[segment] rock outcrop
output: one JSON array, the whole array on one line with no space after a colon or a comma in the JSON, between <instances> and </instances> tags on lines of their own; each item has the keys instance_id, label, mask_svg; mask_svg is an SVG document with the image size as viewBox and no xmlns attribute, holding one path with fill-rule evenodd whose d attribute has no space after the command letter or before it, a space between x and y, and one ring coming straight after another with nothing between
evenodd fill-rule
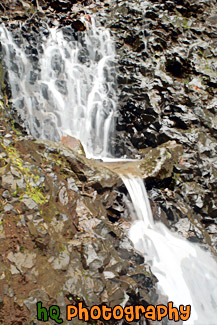
<instances>
[{"instance_id":1,"label":"rock outcrop","mask_svg":"<svg viewBox=\"0 0 217 325\"><path fill-rule=\"evenodd\" d=\"M66 304L75 304L82 301L88 307L104 303L112 307L124 301L129 304L139 303L144 304L156 302L155 284L156 280L149 268L144 262L144 258L135 251L126 234L130 224L126 219L126 208L124 204L124 187L119 177L100 163L85 158L63 144L34 139L29 136L21 136L18 131L12 129L9 121L5 116L5 107L1 102L0 183L0 253L1 257L0 278L0 296L1 302L0 319L4 324L27 323L36 319L36 301L43 301L43 305L48 307L54 303L59 306L64 317ZM78 325L79 321L75 319L73 323Z\"/></svg>"}]
</instances>

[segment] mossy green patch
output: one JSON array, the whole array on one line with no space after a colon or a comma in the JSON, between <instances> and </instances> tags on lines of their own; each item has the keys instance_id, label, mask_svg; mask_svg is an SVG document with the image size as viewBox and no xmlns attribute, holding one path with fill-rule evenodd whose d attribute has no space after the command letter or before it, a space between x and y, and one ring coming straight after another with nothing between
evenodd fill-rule
<instances>
[{"instance_id":1,"label":"mossy green patch","mask_svg":"<svg viewBox=\"0 0 217 325\"><path fill-rule=\"evenodd\" d=\"M48 202L47 198L45 197L41 191L41 188L40 187L36 187L28 186L28 185L27 183L28 188L27 189L26 194L38 204L46 204L44 203Z\"/></svg>"},{"instance_id":2,"label":"mossy green patch","mask_svg":"<svg viewBox=\"0 0 217 325\"><path fill-rule=\"evenodd\" d=\"M33 187L32 182L36 183L40 177L37 175L33 174L33 173L30 168L26 167L23 166L23 161L20 156L18 150L14 147L8 147L4 145L2 145L6 152L10 160L12 165L13 165L20 171L24 178L26 183L26 190L20 189L17 187L16 191L13 192L13 196L19 195L22 201L22 199L24 194L29 196L32 199L38 204L44 204L49 201L48 200L44 195L42 191L43 186L34 186Z\"/></svg>"},{"instance_id":3,"label":"mossy green patch","mask_svg":"<svg viewBox=\"0 0 217 325\"><path fill-rule=\"evenodd\" d=\"M12 118L11 121L11 127L13 131L14 131L17 136L22 136L22 133L16 129L15 124L15 122Z\"/></svg>"}]
</instances>

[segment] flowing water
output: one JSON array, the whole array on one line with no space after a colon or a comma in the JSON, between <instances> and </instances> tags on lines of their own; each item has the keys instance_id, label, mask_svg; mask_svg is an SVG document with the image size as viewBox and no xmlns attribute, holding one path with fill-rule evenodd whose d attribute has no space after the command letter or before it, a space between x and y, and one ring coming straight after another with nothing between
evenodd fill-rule
<instances>
[{"instance_id":1,"label":"flowing water","mask_svg":"<svg viewBox=\"0 0 217 325\"><path fill-rule=\"evenodd\" d=\"M211 253L203 251L199 246L194 245L178 236L160 222L156 223L153 220L152 214L146 190L142 179L131 177L122 177L125 185L128 190L136 212L138 219L130 229L129 237L133 242L136 249L145 255L145 259L151 266L152 271L159 281L158 284L159 291L167 295L169 300L174 302L178 306L182 304L187 305L191 304L191 317L184 323L191 324L212 325L216 324L217 298L217 264L210 254Z\"/></svg>"},{"instance_id":2,"label":"flowing water","mask_svg":"<svg viewBox=\"0 0 217 325\"><path fill-rule=\"evenodd\" d=\"M86 33L74 34L71 28L50 28L46 25L34 35L35 40L30 35L24 38L19 35L13 35L4 27L0 28L2 55L9 74L12 96L12 103L23 121L25 126L34 137L59 141L63 135L69 135L80 139L84 147L87 157L107 157L111 155L109 141L114 131L116 104L115 48L110 36L109 31L102 27L96 28L94 18Z\"/></svg>"},{"instance_id":3,"label":"flowing water","mask_svg":"<svg viewBox=\"0 0 217 325\"><path fill-rule=\"evenodd\" d=\"M92 24L86 32L75 36L70 28L49 28L45 26L39 31L35 41L22 36L22 31L14 36L4 27L0 27L1 53L7 69L12 95L12 103L27 129L35 137L58 141L66 134L79 138L84 146L87 156L110 160L112 156L111 147L109 143L114 132L117 99L116 90L115 55L115 48L110 36L109 31L101 27L96 27L94 19L92 19ZM154 222L147 194L142 180L134 177L121 176L129 192L136 212L138 221L132 226L129 235L135 246L145 257L146 261L150 263L153 272L159 280L158 284L159 290L178 306L192 304L192 312L188 324L196 324L207 325L216 324L217 308L217 264L207 251L205 252L197 246L177 236L162 224Z\"/></svg>"}]
</instances>

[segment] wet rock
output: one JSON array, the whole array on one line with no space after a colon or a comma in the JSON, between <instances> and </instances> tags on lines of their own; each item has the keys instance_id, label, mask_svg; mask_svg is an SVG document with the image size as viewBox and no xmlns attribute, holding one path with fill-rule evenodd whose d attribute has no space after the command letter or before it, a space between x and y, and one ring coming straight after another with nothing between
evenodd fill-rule
<instances>
[{"instance_id":1,"label":"wet rock","mask_svg":"<svg viewBox=\"0 0 217 325\"><path fill-rule=\"evenodd\" d=\"M156 178L154 179L160 180L171 177L175 163L181 155L183 151L182 146L178 144L174 141L170 141L157 147L158 148L150 149L140 150L140 154L143 159L136 161L132 162L110 163L104 163L104 165L118 174L139 176L145 179L152 178Z\"/></svg>"}]
</instances>

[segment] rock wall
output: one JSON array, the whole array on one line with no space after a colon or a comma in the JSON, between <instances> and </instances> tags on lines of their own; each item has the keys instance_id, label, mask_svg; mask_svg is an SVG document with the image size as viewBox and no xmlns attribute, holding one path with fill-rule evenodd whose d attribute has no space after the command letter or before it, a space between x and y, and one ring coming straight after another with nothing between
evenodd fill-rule
<instances>
[{"instance_id":1,"label":"rock wall","mask_svg":"<svg viewBox=\"0 0 217 325\"><path fill-rule=\"evenodd\" d=\"M217 194L216 187L217 165L216 155L217 145L216 95L217 91L216 64L217 21L216 10L216 1L203 0L199 2L195 0L165 1L155 1L118 1L106 14L107 24L116 40L118 59L119 109L120 114L117 125L117 152L121 154L125 153L132 157L143 157L146 153L145 148L158 146L169 140L174 140L183 146L184 152L175 165L172 177L166 179L162 182L151 181L147 183L149 193L154 205L159 205L176 229L193 241L206 242L216 250L216 238Z\"/></svg>"},{"instance_id":2,"label":"rock wall","mask_svg":"<svg viewBox=\"0 0 217 325\"><path fill-rule=\"evenodd\" d=\"M117 73L119 88L119 113L116 138L116 155L147 159L146 162L156 164L159 159L162 164L158 175L148 173L144 162L144 173L155 219L160 219L192 241L196 241L214 251L216 243L217 192L216 187L217 166L216 153L217 148L216 131L216 47L217 38L215 1L178 0L174 1L83 1L77 2L58 0L54 1L25 1L1 2L1 20L15 30L21 21L25 23L25 35L32 37L43 21L52 26L57 19L63 25L70 25L74 32L86 32L79 15L94 13L102 24L110 28L117 45ZM128 304L135 303L156 303L157 297L154 286L156 281L143 259L133 248L126 236L131 216L126 208L127 192L117 174L96 162L89 161L82 156L60 144L38 141L26 135L10 106L10 88L7 82L7 74L1 64L0 71L1 96L0 123L1 138L0 143L0 239L1 266L0 271L0 320L6 324L36 324L35 303L41 299L46 307L56 302L64 313L66 303L76 303L81 300L88 306L104 302L112 306L121 303L128 294Z\"/></svg>"}]
</instances>

